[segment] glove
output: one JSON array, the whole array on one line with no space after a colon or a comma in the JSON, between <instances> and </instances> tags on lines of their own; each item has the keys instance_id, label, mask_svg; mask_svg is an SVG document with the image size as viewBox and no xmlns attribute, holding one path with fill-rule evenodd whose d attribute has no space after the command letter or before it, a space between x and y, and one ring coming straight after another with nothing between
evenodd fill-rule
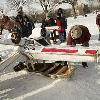
<instances>
[{"instance_id":1,"label":"glove","mask_svg":"<svg viewBox=\"0 0 100 100\"><path fill-rule=\"evenodd\" d=\"M85 47L89 47L89 43L88 42L84 42L81 46Z\"/></svg>"},{"instance_id":2,"label":"glove","mask_svg":"<svg viewBox=\"0 0 100 100\"><path fill-rule=\"evenodd\" d=\"M97 25L97 26L100 31L100 25Z\"/></svg>"}]
</instances>

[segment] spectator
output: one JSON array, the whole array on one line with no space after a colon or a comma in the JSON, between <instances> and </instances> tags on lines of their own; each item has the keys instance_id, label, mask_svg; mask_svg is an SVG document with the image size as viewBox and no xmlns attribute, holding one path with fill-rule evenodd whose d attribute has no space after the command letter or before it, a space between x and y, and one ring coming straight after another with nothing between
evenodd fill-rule
<instances>
[{"instance_id":1,"label":"spectator","mask_svg":"<svg viewBox=\"0 0 100 100\"><path fill-rule=\"evenodd\" d=\"M52 17L48 16L47 15L47 19L43 19L42 23L41 28L47 27L54 26L56 25L55 21ZM52 33L51 31L51 37L53 41L53 43L56 43L56 33L55 29Z\"/></svg>"},{"instance_id":2,"label":"spectator","mask_svg":"<svg viewBox=\"0 0 100 100\"><path fill-rule=\"evenodd\" d=\"M57 12L57 16L59 13L62 17L63 15L63 9L61 8L59 8Z\"/></svg>"},{"instance_id":3,"label":"spectator","mask_svg":"<svg viewBox=\"0 0 100 100\"><path fill-rule=\"evenodd\" d=\"M49 16L48 25L49 26L56 26L56 24L54 18L53 18ZM54 45L57 41L56 40L56 30L53 30L53 32L51 32L51 37L53 41Z\"/></svg>"},{"instance_id":4,"label":"spectator","mask_svg":"<svg viewBox=\"0 0 100 100\"><path fill-rule=\"evenodd\" d=\"M27 37L28 37L32 34L32 30L34 26L32 28L32 23L27 16L24 16L24 24L27 29L26 36Z\"/></svg>"},{"instance_id":5,"label":"spectator","mask_svg":"<svg viewBox=\"0 0 100 100\"><path fill-rule=\"evenodd\" d=\"M41 29L41 36L45 39L51 44L50 41L50 33L45 29L47 28L43 27Z\"/></svg>"},{"instance_id":6,"label":"spectator","mask_svg":"<svg viewBox=\"0 0 100 100\"><path fill-rule=\"evenodd\" d=\"M32 23L26 15L23 15L23 11L21 9L18 13L18 15L16 17L16 22L18 22L20 26L21 27L17 26L16 29L18 32L19 34L19 31L22 38L25 37L29 37L32 33L32 29L35 28L34 24ZM18 28L17 29L17 27L18 27Z\"/></svg>"},{"instance_id":7,"label":"spectator","mask_svg":"<svg viewBox=\"0 0 100 100\"><path fill-rule=\"evenodd\" d=\"M21 22L18 20L22 19L23 21L23 11L22 7L19 7L18 12L18 13L15 19L16 19L16 22Z\"/></svg>"},{"instance_id":8,"label":"spectator","mask_svg":"<svg viewBox=\"0 0 100 100\"><path fill-rule=\"evenodd\" d=\"M96 17L96 24L99 30L99 36L98 40L100 41L100 15L99 13Z\"/></svg>"},{"instance_id":9,"label":"spectator","mask_svg":"<svg viewBox=\"0 0 100 100\"><path fill-rule=\"evenodd\" d=\"M57 30L59 34L59 38L61 43L64 42L64 31L65 33L64 25L64 21L62 19L61 14L57 14L57 16L56 25L59 26L59 29Z\"/></svg>"},{"instance_id":10,"label":"spectator","mask_svg":"<svg viewBox=\"0 0 100 100\"><path fill-rule=\"evenodd\" d=\"M48 25L48 20L44 18L42 21L41 29L42 28L49 26Z\"/></svg>"},{"instance_id":11,"label":"spectator","mask_svg":"<svg viewBox=\"0 0 100 100\"><path fill-rule=\"evenodd\" d=\"M57 12L57 15L60 15L62 18L63 26L62 26L64 29L64 42L66 39L66 34L67 24L67 20L64 15L64 12L62 8L59 8Z\"/></svg>"}]
</instances>

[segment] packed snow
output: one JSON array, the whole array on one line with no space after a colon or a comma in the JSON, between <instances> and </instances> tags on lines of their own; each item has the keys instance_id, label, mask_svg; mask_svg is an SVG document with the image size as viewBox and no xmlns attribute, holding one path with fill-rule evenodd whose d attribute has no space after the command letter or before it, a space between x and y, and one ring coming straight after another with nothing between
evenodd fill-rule
<instances>
[{"instance_id":1,"label":"packed snow","mask_svg":"<svg viewBox=\"0 0 100 100\"><path fill-rule=\"evenodd\" d=\"M30 73L25 71L15 72L14 72L13 68L17 62L23 59L24 61L23 57L19 57L17 56L15 61L12 61L12 59L10 63L9 59L7 61L8 66L5 67L0 65L0 100L100 100L100 65L96 63L88 63L88 66L90 66L86 69L82 68L82 67L81 63L74 63L76 68L75 73L73 76L70 80L66 79L58 79L54 80L36 73L32 72ZM90 14L86 17L80 16L76 19L72 18L74 17L68 18L68 29L66 30L68 34L69 29L70 31L71 26L78 24L84 25L88 27L91 34L90 46L94 46L92 47L98 46L100 45L100 41L98 41L98 33L99 35L98 29L95 23L96 18L96 14ZM0 44L0 56L4 58L4 60L8 58L9 58L9 56L16 52L19 48L18 46L10 45L6 45ZM36 27L38 27L41 25L36 24Z\"/></svg>"}]
</instances>

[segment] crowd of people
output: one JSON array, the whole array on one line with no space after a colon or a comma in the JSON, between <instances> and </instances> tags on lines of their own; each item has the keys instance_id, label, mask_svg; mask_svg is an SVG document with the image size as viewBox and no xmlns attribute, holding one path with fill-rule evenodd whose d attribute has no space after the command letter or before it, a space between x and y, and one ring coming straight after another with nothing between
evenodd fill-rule
<instances>
[{"instance_id":1,"label":"crowd of people","mask_svg":"<svg viewBox=\"0 0 100 100\"><path fill-rule=\"evenodd\" d=\"M41 36L46 37L44 38L50 37L53 41L53 43L57 43L57 34L56 34L58 31L58 37L59 35L58 39L59 37L60 43L67 41L66 40L66 34L67 24L67 20L64 15L63 9L61 8L59 8L56 15L56 18L54 18L48 15L47 17L42 20L41 31ZM20 33L21 37L29 37L32 33L32 29L36 28L35 27L34 23L26 16L28 15L24 15L22 9L19 11L18 12L18 13L15 19L17 23L18 22L20 25L21 26L15 26L15 31L16 29L17 33ZM45 27L50 27L52 26L59 26L59 29L58 30L54 30L48 35L47 36L47 31ZM96 24L99 30L99 35L98 40L100 40L100 14L98 14L96 18ZM84 27L86 26L77 25L77 27L75 31L75 26L70 29L69 33L69 35L72 29L74 30L73 33L74 33L76 32L77 34L76 30L80 30L80 27ZM81 32L80 33L81 35ZM69 36L68 37L69 39ZM69 45L69 42L68 43Z\"/></svg>"},{"instance_id":2,"label":"crowd of people","mask_svg":"<svg viewBox=\"0 0 100 100\"><path fill-rule=\"evenodd\" d=\"M49 16L46 17L48 18L43 19L41 27L42 29L46 27L55 26L59 26L59 29L57 30L52 30L54 31L50 33L52 34L49 35L51 35L51 39L52 39L54 44L55 43L57 42L56 39L57 38L56 31L58 32L59 37L58 37L60 41L60 43L64 42L66 39L66 34L67 24L67 20L64 16L63 11L60 7L57 12L57 15L55 19L53 17Z\"/></svg>"},{"instance_id":3,"label":"crowd of people","mask_svg":"<svg viewBox=\"0 0 100 100\"><path fill-rule=\"evenodd\" d=\"M34 23L27 17L28 16L23 14L23 11L20 10L19 12L18 10L18 13L15 19L17 23L18 21L19 25L20 26L15 26L15 31L20 34L22 38L25 37L29 37L32 33L32 29L35 28Z\"/></svg>"},{"instance_id":4,"label":"crowd of people","mask_svg":"<svg viewBox=\"0 0 100 100\"><path fill-rule=\"evenodd\" d=\"M45 38L45 39L49 37L51 38L49 39L52 39L54 44L57 43L57 37L60 41L60 43L62 43L66 41L66 34L67 24L67 20L64 15L63 9L61 8L59 8L56 15L56 18L54 18L48 15L47 17L42 20L41 31L41 36ZM16 19L16 23L17 21L20 25L20 27L18 26L15 28L18 33L20 33L21 37L29 37L32 33L32 29L35 28L34 23L26 16L28 15L24 15L22 9L19 11L18 12L18 13L15 19ZM54 30L51 32L50 33L48 36L47 31L45 27L50 27L52 26L59 26L59 29L58 30ZM98 14L96 18L96 23L98 27L99 31L99 36L98 40L100 40L100 14ZM76 32L77 34L76 30L81 30L81 31L83 30L79 28L81 27L85 27L86 26L76 25L77 27L75 31L75 27L76 26L72 26L72 28L70 29L69 34L72 33L72 32L71 30L74 30L73 33L74 33ZM71 42L70 44L68 39L70 38L70 35L68 35L67 40L68 40L67 42L69 43L66 43L71 45ZM58 31L58 35L56 34ZM86 28L85 30L87 30ZM84 33L86 33L85 31ZM81 32L80 33L81 35Z\"/></svg>"}]
</instances>

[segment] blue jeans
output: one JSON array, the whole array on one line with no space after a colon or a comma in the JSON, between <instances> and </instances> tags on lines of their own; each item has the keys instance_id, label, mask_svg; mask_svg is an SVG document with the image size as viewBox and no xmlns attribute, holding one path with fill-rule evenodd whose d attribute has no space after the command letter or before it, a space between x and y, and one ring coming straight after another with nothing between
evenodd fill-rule
<instances>
[{"instance_id":1,"label":"blue jeans","mask_svg":"<svg viewBox=\"0 0 100 100\"><path fill-rule=\"evenodd\" d=\"M61 33L60 31L59 35L59 39L61 43L64 42L64 32Z\"/></svg>"}]
</instances>

